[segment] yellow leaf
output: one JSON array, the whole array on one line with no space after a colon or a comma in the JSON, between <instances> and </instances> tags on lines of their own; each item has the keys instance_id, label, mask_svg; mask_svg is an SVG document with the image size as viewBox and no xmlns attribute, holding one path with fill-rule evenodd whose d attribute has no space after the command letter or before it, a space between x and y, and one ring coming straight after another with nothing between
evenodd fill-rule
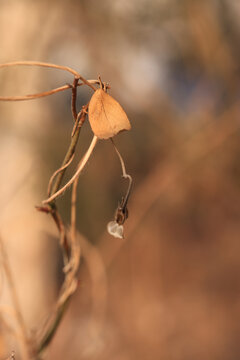
<instances>
[{"instance_id":1,"label":"yellow leaf","mask_svg":"<svg viewBox=\"0 0 240 360\"><path fill-rule=\"evenodd\" d=\"M107 139L117 134L121 131L126 130L130 130L131 126L126 114L119 103L112 97L101 89L96 90L91 99L89 105L89 110L88 114L89 116L89 121L93 132L98 138L103 139Z\"/></svg>"}]
</instances>

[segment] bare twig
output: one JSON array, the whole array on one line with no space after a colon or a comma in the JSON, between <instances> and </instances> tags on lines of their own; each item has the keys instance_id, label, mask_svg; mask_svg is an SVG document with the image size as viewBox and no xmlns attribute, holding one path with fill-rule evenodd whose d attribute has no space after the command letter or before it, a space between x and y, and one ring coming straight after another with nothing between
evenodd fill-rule
<instances>
[{"instance_id":1,"label":"bare twig","mask_svg":"<svg viewBox=\"0 0 240 360\"><path fill-rule=\"evenodd\" d=\"M47 193L49 197L50 196L53 183L54 180L56 176L68 167L71 163L75 155L75 153L73 153L71 157L67 163L63 166L56 170L51 177L49 181Z\"/></svg>"},{"instance_id":2,"label":"bare twig","mask_svg":"<svg viewBox=\"0 0 240 360\"><path fill-rule=\"evenodd\" d=\"M129 183L125 197L123 198L121 202L118 206L115 217L118 224L119 223L121 226L127 218L128 216L127 204L128 202L132 187L132 177L128 174L126 172L125 164L123 159L121 155L114 142L113 138L110 138L116 152L119 158L121 164L122 170L122 174L123 178L125 178L129 180Z\"/></svg>"},{"instance_id":3,"label":"bare twig","mask_svg":"<svg viewBox=\"0 0 240 360\"><path fill-rule=\"evenodd\" d=\"M78 185L79 175L75 180L73 184L72 190L71 205L71 226L70 230L71 236L71 242L73 249L76 245L76 210L77 192L77 187ZM79 253L79 257L80 259L80 255Z\"/></svg>"},{"instance_id":4,"label":"bare twig","mask_svg":"<svg viewBox=\"0 0 240 360\"><path fill-rule=\"evenodd\" d=\"M39 344L37 352L39 354L48 346L57 330L59 324L63 316L68 305L72 295L76 291L78 282L77 278L77 274L79 266L80 256L80 246L76 234L75 224L76 224L75 210L76 202L76 191L77 181L76 179L73 187L72 204L72 219L71 232L70 236L71 240L71 255L68 263L66 267L65 275L65 279L61 289L60 293L55 309L47 326L47 329L42 339Z\"/></svg>"},{"instance_id":5,"label":"bare twig","mask_svg":"<svg viewBox=\"0 0 240 360\"><path fill-rule=\"evenodd\" d=\"M22 101L31 100L52 95L59 92L64 91L68 89L72 89L72 109L73 117L76 121L77 114L76 109L74 104L76 100L76 88L79 86L85 85L89 86L92 90L96 91L94 84L100 84L100 80L87 80L81 76L78 72L71 68L66 66L58 65L49 63L33 61L15 61L17 62L12 62L0 64L0 69L3 68L17 66L36 66L41 67L52 68L62 70L69 72L74 75L74 80L73 85L67 84L60 87L55 88L51 90L38 93L34 94L30 94L21 96L0 96L0 101ZM110 84L104 83L105 88L108 89L110 88ZM81 79L82 83L77 82Z\"/></svg>"},{"instance_id":6,"label":"bare twig","mask_svg":"<svg viewBox=\"0 0 240 360\"><path fill-rule=\"evenodd\" d=\"M51 319L49 320L50 324L49 326L48 324L48 328L42 339L40 340L39 345L36 352L39 355L44 351L47 346L48 346L52 339L55 334L59 324L60 323L65 310L68 304L67 301L63 306L56 309L52 315ZM53 321L52 319L53 316Z\"/></svg>"},{"instance_id":7,"label":"bare twig","mask_svg":"<svg viewBox=\"0 0 240 360\"><path fill-rule=\"evenodd\" d=\"M32 100L43 97L49 96L59 92L64 91L72 87L69 85L63 85L63 86L47 91L39 93L26 95L20 96L0 96L0 101L19 101Z\"/></svg>"},{"instance_id":8,"label":"bare twig","mask_svg":"<svg viewBox=\"0 0 240 360\"><path fill-rule=\"evenodd\" d=\"M63 85L63 86L55 88L51 90L38 93L34 94L30 94L21 96L0 96L0 101L21 101L32 100L40 98L45 97L70 89L72 89L72 85L68 84ZM87 80L89 84L99 84L99 81L97 80ZM78 82L77 87L85 85L84 83L79 83ZM110 88L109 86L106 88Z\"/></svg>"},{"instance_id":9,"label":"bare twig","mask_svg":"<svg viewBox=\"0 0 240 360\"><path fill-rule=\"evenodd\" d=\"M81 128L86 118L88 106L89 106L89 103L85 104L87 105L82 106L82 110L77 114L77 117L72 131L71 136L74 137L75 133L78 128Z\"/></svg>"},{"instance_id":10,"label":"bare twig","mask_svg":"<svg viewBox=\"0 0 240 360\"><path fill-rule=\"evenodd\" d=\"M72 85L68 84L63 85L63 86L55 88L51 90L38 93L34 94L25 95L21 96L0 96L0 101L22 101L38 99L39 98L49 96L72 88ZM96 80L89 80L87 81L91 84L98 84L98 81ZM85 83L78 83L77 87L85 85L83 84Z\"/></svg>"},{"instance_id":11,"label":"bare twig","mask_svg":"<svg viewBox=\"0 0 240 360\"><path fill-rule=\"evenodd\" d=\"M110 138L111 141L118 156L121 164L123 177L126 178L129 176L126 172L125 164L123 159L119 151L116 146L115 142L114 142L113 138Z\"/></svg>"},{"instance_id":12,"label":"bare twig","mask_svg":"<svg viewBox=\"0 0 240 360\"><path fill-rule=\"evenodd\" d=\"M97 80L87 80L81 76L78 72L69 67L41 62L31 61L18 61L2 64L0 64L0 68L16 66L35 66L53 68L70 72L75 77L72 85L67 84L63 86L47 91L23 96L0 96L0 101L16 101L29 100L51 95L72 88L72 103L71 108L73 117L75 121L71 137L71 141L61 167L54 173L49 182L48 191L48 199L42 202L47 206L38 207L42 212L50 213L58 229L64 262L65 278L54 310L45 329L42 337L38 345L34 347L34 355L36 356L42 352L48 345L52 339L56 331L71 297L75 291L78 283L77 276L80 260L80 246L76 228L76 205L78 180L81 173L88 161L96 145L98 140L97 136L94 136L88 149L78 165L77 170L71 179L60 189L61 183L66 170L72 161L75 153L76 147L79 137L81 127L85 120L89 103L82 107L82 109L78 114L76 108L77 86L88 85L93 91L97 90L93 84L100 84L105 90L110 87L107 83L102 83L100 78ZM56 198L62 194L73 183L71 205L71 224L69 242L66 229L55 202ZM16 315L23 338L23 349L22 354L25 359L29 359L30 353L30 343L28 343L27 333L18 302L8 263L5 270L8 277L10 287L12 292L13 302L16 309ZM124 164L120 154L119 155L120 161L122 166L124 178L131 178L126 172ZM2 253L5 260L4 248L1 241ZM14 353L10 358L14 360Z\"/></svg>"},{"instance_id":13,"label":"bare twig","mask_svg":"<svg viewBox=\"0 0 240 360\"><path fill-rule=\"evenodd\" d=\"M77 87L79 79L76 77L75 76L72 86L72 96L71 107L73 119L74 119L76 123L77 120L77 116L76 103L77 91Z\"/></svg>"},{"instance_id":14,"label":"bare twig","mask_svg":"<svg viewBox=\"0 0 240 360\"><path fill-rule=\"evenodd\" d=\"M75 152L76 146L78 141L81 128L81 127L85 120L86 116L86 112L88 105L84 105L86 106L83 106L81 111L78 116L79 120L76 121L78 121L78 125L73 135L72 135L70 144L64 159L61 167L62 169L58 174L56 180L52 189L52 194L56 193L56 192L59 188L65 172L66 171L66 167L65 166L69 161Z\"/></svg>"},{"instance_id":15,"label":"bare twig","mask_svg":"<svg viewBox=\"0 0 240 360\"><path fill-rule=\"evenodd\" d=\"M94 135L91 143L87 151L81 160L78 166L77 170L74 175L61 189L56 192L46 200L42 201L43 204L48 204L52 202L58 197L62 194L63 194L66 189L72 185L72 184L79 175L84 168L92 153L97 143L98 139L99 138L95 135Z\"/></svg>"},{"instance_id":16,"label":"bare twig","mask_svg":"<svg viewBox=\"0 0 240 360\"><path fill-rule=\"evenodd\" d=\"M72 74L77 78L87 85L95 91L96 89L90 82L81 76L78 72L71 68L66 66L53 64L49 63L34 61L15 61L17 62L12 62L1 64L0 63L0 68L16 66L35 66L42 67L53 68L66 71L71 73Z\"/></svg>"},{"instance_id":17,"label":"bare twig","mask_svg":"<svg viewBox=\"0 0 240 360\"><path fill-rule=\"evenodd\" d=\"M66 233L65 227L62 219L60 214L57 209L56 207L52 213L52 216L56 224L59 231L60 237L60 245L62 249L63 255L64 264L65 266L67 265L70 254L70 251Z\"/></svg>"},{"instance_id":18,"label":"bare twig","mask_svg":"<svg viewBox=\"0 0 240 360\"><path fill-rule=\"evenodd\" d=\"M77 185L80 172L74 181L74 185L72 191L71 219L70 242L69 244L68 242L65 228L53 198L52 197L49 203L50 207L42 207L46 212L50 212L59 230L60 236L60 243L67 244L67 252L64 246L63 248L65 279L61 289L55 309L47 324L43 335L38 347L37 352L39 355L46 348L51 341L65 312L70 299L77 287L77 274L80 258L80 246L76 236L76 207ZM82 109L76 116L76 87L78 80L76 77L73 84L72 99L72 111L75 122L72 134L71 142L61 168L55 172L50 181L48 192L50 196L53 179L57 174L57 178L53 187L52 191L53 195L59 188L66 169L72 160L75 152L76 145L78 140L81 127L85 120L87 112L88 104L82 107ZM85 155L79 165L83 164L83 168L91 154L98 139L94 139Z\"/></svg>"}]
</instances>

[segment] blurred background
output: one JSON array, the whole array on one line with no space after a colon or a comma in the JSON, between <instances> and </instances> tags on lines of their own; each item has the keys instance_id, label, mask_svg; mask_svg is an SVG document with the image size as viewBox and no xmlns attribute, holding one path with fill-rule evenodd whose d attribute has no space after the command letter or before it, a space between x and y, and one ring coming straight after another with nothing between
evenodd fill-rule
<instances>
[{"instance_id":1,"label":"blurred background","mask_svg":"<svg viewBox=\"0 0 240 360\"><path fill-rule=\"evenodd\" d=\"M79 286L53 340L45 354L45 359L124 360L147 360L151 359L178 360L228 360L240 358L239 336L240 332L240 264L240 165L239 124L240 0L123 0L119 1L69 0L36 1L24 0L0 0L0 63L18 60L44 61L72 67L88 79L97 79L98 75L111 85L111 93L123 106L132 124L132 130L118 135L115 141L134 180L134 190L129 202L129 218L125 224L125 240L114 239L106 232L106 225L114 216L115 209L127 185L121 177L120 163L110 141L100 141L80 179L78 191L78 229L82 236L82 256L79 274ZM60 165L69 143L72 127L71 90L34 101L0 103L0 236L6 247L24 318L30 334L37 334L54 306L63 277L57 231L49 216L36 211L34 207L45 199L49 177ZM63 71L22 67L0 70L0 95L21 95L43 91L72 82L72 77ZM19 334L2 265L0 275L0 358L6 358L13 349L20 359ZM89 124L85 123L81 133L78 149L78 160L87 148L92 136ZM57 202L66 224L70 221L70 190ZM83 87L78 90L78 109L89 100L91 92ZM71 177L73 165L66 176Z\"/></svg>"}]
</instances>

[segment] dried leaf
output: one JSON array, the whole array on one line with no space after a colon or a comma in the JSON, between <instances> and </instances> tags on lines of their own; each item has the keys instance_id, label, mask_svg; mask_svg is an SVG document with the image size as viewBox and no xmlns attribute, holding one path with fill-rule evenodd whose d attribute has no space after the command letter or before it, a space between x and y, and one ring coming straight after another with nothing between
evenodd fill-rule
<instances>
[{"instance_id":1,"label":"dried leaf","mask_svg":"<svg viewBox=\"0 0 240 360\"><path fill-rule=\"evenodd\" d=\"M112 97L101 89L97 89L93 95L90 101L89 108L89 121L93 132L98 138L103 139L107 139L117 134L121 131L126 130L130 130L131 126L126 114L119 103Z\"/></svg>"}]
</instances>

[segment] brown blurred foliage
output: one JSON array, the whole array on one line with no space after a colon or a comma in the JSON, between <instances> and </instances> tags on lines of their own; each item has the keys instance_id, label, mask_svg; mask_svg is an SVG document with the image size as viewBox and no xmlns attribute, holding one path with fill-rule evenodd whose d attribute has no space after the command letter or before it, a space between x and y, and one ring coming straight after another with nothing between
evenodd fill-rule
<instances>
[{"instance_id":1,"label":"brown blurred foliage","mask_svg":"<svg viewBox=\"0 0 240 360\"><path fill-rule=\"evenodd\" d=\"M83 255L79 275L79 287L46 355L46 359L127 360L140 359L189 360L227 360L240 358L239 334L240 330L239 280L240 270L240 209L239 120L240 6L238 0L211 0L95 1L91 0L47 1L13 0L0 2L0 62L16 60L39 60L72 66L87 78L97 78L98 74L111 85L111 93L121 104L131 120L132 130L117 136L116 141L134 181L134 189L129 205L130 216L125 225L126 238L123 242L112 238L105 231L107 222L111 220L118 201L124 189L118 160L109 141L101 141L79 182L78 229L83 234L82 247ZM38 328L54 303L61 278L60 257L53 228L48 224L48 219L36 220L43 216L35 212L34 205L45 197L48 178L60 164L68 143L71 129L70 91L52 97L25 103L0 103L1 146L1 228L4 224L7 204L20 213L25 206L29 211L24 223L18 224L18 212L13 219L9 213L3 234L6 243L11 235L18 243L16 258L21 258L19 268L24 267L18 286L24 283L25 276L36 266L41 269L41 288L30 284L28 292L22 298L22 307L27 317L32 305L35 311L33 328ZM1 94L16 95L45 90L72 81L66 75L46 70L17 69L1 72ZM6 357L18 345L2 322L0 326L0 357ZM80 140L81 154L87 146L91 137L89 125L85 125ZM69 219L69 193L58 201L67 223ZM78 96L78 106L84 103L90 93L81 89ZM41 250L35 247L35 263L30 249L37 233ZM24 180L24 196L18 196L21 188ZM12 245L9 252L9 258L16 248ZM30 301L31 286L35 295ZM35 221L44 221L39 226Z\"/></svg>"}]
</instances>

